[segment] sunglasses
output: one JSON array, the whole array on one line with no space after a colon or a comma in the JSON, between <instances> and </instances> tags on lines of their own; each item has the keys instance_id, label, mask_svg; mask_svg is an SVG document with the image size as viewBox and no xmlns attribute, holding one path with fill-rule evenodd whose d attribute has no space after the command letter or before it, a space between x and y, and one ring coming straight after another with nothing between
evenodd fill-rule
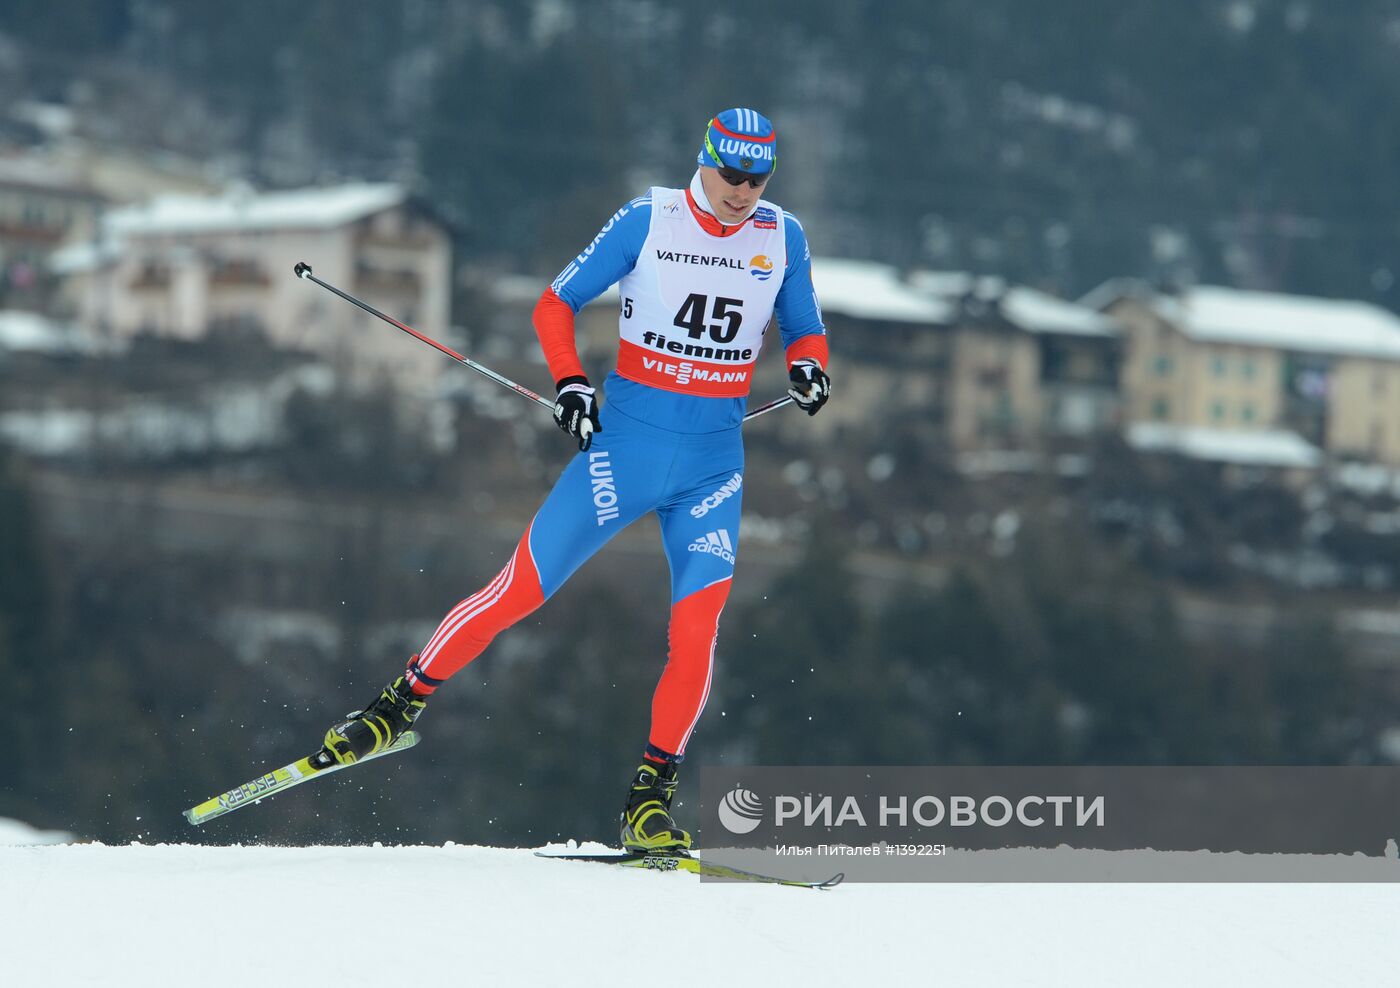
<instances>
[{"instance_id":1,"label":"sunglasses","mask_svg":"<svg viewBox=\"0 0 1400 988\"><path fill-rule=\"evenodd\" d=\"M726 167L722 167L717 169L721 178L731 186L739 186L746 182L753 188L761 188L771 176L771 172L754 175Z\"/></svg>"}]
</instances>

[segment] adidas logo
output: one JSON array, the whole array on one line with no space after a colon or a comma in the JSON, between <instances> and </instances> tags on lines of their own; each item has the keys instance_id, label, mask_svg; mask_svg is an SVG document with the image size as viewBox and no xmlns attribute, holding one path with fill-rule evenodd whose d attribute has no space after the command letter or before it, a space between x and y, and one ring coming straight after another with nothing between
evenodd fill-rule
<instances>
[{"instance_id":1,"label":"adidas logo","mask_svg":"<svg viewBox=\"0 0 1400 988\"><path fill-rule=\"evenodd\" d=\"M705 534L693 542L688 546L688 551L711 554L719 557L732 565L735 561L734 548L727 530L722 529Z\"/></svg>"}]
</instances>

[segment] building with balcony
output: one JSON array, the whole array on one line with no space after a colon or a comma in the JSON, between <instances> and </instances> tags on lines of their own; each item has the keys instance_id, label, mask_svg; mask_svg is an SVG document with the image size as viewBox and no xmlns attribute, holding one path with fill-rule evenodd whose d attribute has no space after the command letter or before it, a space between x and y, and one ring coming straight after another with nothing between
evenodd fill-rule
<instances>
[{"instance_id":1,"label":"building with balcony","mask_svg":"<svg viewBox=\"0 0 1400 988\"><path fill-rule=\"evenodd\" d=\"M1081 437L1116 426L1119 329L1112 317L1002 279L957 272L916 271L906 276L886 264L819 257L813 261L813 280L832 338L832 363L840 366L840 402L833 400L827 412L833 420L906 411L928 423L931 439L957 450L1031 447L1062 438Z\"/></svg>"},{"instance_id":2,"label":"building with balcony","mask_svg":"<svg viewBox=\"0 0 1400 988\"><path fill-rule=\"evenodd\" d=\"M442 341L450 329L451 249L446 227L399 185L359 183L322 188L260 193L244 188L216 196L169 195L106 212L92 237L68 245L52 257L51 268L62 280L60 313L117 340L145 334L192 339L212 334L261 334L276 346L313 352L361 385L386 374L403 385L429 385L448 361L440 354L332 294L292 275L297 261L309 262L318 276L434 338Z\"/></svg>"},{"instance_id":3,"label":"building with balcony","mask_svg":"<svg viewBox=\"0 0 1400 988\"><path fill-rule=\"evenodd\" d=\"M1289 431L1334 456L1400 465L1400 317L1368 303L1203 286L1163 292L1137 281L1115 280L1093 291L1083 302L1115 317L1126 329L1126 346L1121 379L1126 421L1232 432Z\"/></svg>"},{"instance_id":4,"label":"building with balcony","mask_svg":"<svg viewBox=\"0 0 1400 988\"><path fill-rule=\"evenodd\" d=\"M48 299L47 264L50 255L66 240L90 235L100 214L104 199L75 168L54 164L31 155L0 156L0 307L36 310L44 308Z\"/></svg>"}]
</instances>

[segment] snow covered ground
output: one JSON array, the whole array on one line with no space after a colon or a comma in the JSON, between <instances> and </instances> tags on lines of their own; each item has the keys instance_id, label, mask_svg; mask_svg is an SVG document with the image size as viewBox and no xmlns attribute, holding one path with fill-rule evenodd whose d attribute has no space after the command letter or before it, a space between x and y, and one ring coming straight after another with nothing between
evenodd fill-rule
<instances>
[{"instance_id":1,"label":"snow covered ground","mask_svg":"<svg viewBox=\"0 0 1400 988\"><path fill-rule=\"evenodd\" d=\"M927 984L934 985L1394 985L1400 964L1395 927L1397 892L1393 885L845 885L828 892L765 886L702 883L692 875L651 873L535 858L528 850L462 846L314 848L60 845L0 848L0 944L6 945L3 984L19 986L342 985L612 985L635 978L667 986Z\"/></svg>"},{"instance_id":2,"label":"snow covered ground","mask_svg":"<svg viewBox=\"0 0 1400 988\"><path fill-rule=\"evenodd\" d=\"M0 816L0 846L11 845L33 845L69 843L74 840L74 835L61 831L48 831L37 829L21 821Z\"/></svg>"}]
</instances>

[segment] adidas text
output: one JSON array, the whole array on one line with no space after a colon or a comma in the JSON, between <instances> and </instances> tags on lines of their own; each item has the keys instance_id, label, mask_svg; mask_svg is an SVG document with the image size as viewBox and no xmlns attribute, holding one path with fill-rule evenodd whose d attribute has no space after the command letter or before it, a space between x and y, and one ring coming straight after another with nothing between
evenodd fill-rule
<instances>
[{"instance_id":1,"label":"adidas text","mask_svg":"<svg viewBox=\"0 0 1400 988\"><path fill-rule=\"evenodd\" d=\"M710 532L691 543L688 547L688 551L715 555L731 565L735 562L734 548L726 529L721 529L715 532Z\"/></svg>"}]
</instances>

